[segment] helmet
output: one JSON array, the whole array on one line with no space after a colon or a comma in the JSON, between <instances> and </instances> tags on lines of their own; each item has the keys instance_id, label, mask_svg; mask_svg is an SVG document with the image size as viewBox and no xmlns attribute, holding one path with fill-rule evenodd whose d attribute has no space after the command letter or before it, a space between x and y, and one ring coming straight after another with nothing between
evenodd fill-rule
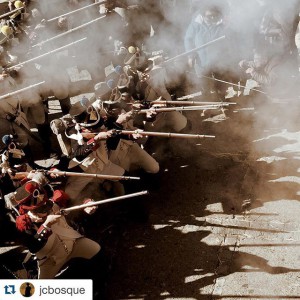
<instances>
[{"instance_id":1,"label":"helmet","mask_svg":"<svg viewBox=\"0 0 300 300\"><path fill-rule=\"evenodd\" d=\"M128 52L131 54L133 54L137 52L138 48L134 47L135 46L131 46L128 48Z\"/></svg>"},{"instance_id":2,"label":"helmet","mask_svg":"<svg viewBox=\"0 0 300 300\"><path fill-rule=\"evenodd\" d=\"M145 61L145 53L141 51L138 47L131 46L127 49L127 53L124 59L124 63L125 65L129 65L137 67L141 66Z\"/></svg>"},{"instance_id":3,"label":"helmet","mask_svg":"<svg viewBox=\"0 0 300 300\"><path fill-rule=\"evenodd\" d=\"M23 2L18 0L17 2L16 0L14 4L15 8L20 8L24 7L24 3Z\"/></svg>"},{"instance_id":4,"label":"helmet","mask_svg":"<svg viewBox=\"0 0 300 300\"><path fill-rule=\"evenodd\" d=\"M8 37L13 34L13 29L7 25L5 25L1 27L1 31L4 36Z\"/></svg>"},{"instance_id":5,"label":"helmet","mask_svg":"<svg viewBox=\"0 0 300 300\"><path fill-rule=\"evenodd\" d=\"M11 135L5 135L2 137L2 141L7 147L13 140L13 136Z\"/></svg>"}]
</instances>

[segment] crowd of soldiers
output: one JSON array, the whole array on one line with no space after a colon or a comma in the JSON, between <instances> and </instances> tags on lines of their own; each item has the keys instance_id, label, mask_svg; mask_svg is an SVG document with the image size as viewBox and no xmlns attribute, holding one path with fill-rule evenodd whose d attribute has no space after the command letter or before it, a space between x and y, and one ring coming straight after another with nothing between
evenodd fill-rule
<instances>
[{"instance_id":1,"label":"crowd of soldiers","mask_svg":"<svg viewBox=\"0 0 300 300\"><path fill-rule=\"evenodd\" d=\"M68 224L77 222L85 214L95 214L100 201L145 195L136 182L133 195L127 193L125 181L138 182L160 173L160 162L152 153L154 139L167 148L167 138L214 138L214 136L193 133L191 121L185 111L230 110L231 104L227 99L228 87L241 88L249 78L258 83L256 91L269 97L299 100L299 73L296 37L299 20L299 1L291 1L283 10L280 1L252 1L245 3L238 1L178 1L174 0L148 1L69 1L17 1L1 1L1 32L0 61L2 70L0 77L1 94L0 115L2 141L1 160L1 201L18 231L18 241L27 247L37 262L37 273L22 270L15 274L20 278L36 277L40 279L54 278L73 257L80 257L95 261L101 257L100 245L77 231ZM44 168L36 163L36 143L41 145L42 152L37 155L45 159L55 156L57 163L51 168ZM49 101L59 99L62 114L53 118L49 113ZM71 80L71 76L84 70L90 75L88 79ZM196 91L195 98L182 96ZM206 98L214 97L214 102L202 102ZM254 13L243 14L250 6ZM78 213L67 215L70 210ZM37 134L31 130L37 127Z\"/></svg>"}]
</instances>

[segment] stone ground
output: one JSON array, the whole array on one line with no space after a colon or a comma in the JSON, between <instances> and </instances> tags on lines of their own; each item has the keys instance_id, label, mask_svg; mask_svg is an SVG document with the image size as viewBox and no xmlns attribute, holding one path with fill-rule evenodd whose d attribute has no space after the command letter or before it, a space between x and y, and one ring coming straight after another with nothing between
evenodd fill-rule
<instances>
[{"instance_id":1,"label":"stone ground","mask_svg":"<svg viewBox=\"0 0 300 300\"><path fill-rule=\"evenodd\" d=\"M300 132L294 131L281 122L267 126L257 121L259 116L257 111L237 111L227 114L228 119L216 114L201 116L199 112L188 113L193 125L192 133L214 134L217 138L197 141L189 140L168 140L165 147L157 148L157 143L149 147L149 151L155 149L154 157L160 162L161 171L159 176L147 176L148 182L126 185L127 191L135 191L147 188L150 192L149 196L104 206L94 215L84 221L86 235L100 242L106 254L110 267L107 276L105 297L95 296L95 300L140 299L150 300L239 299L300 299L300 256L299 252L300 224L298 217L300 210L299 198L300 170L298 166L300 157ZM6 243L0 250L10 264L14 254L14 245ZM230 100L243 103L242 107L250 107L254 103L242 97ZM101 285L100 279L93 282L95 286ZM243 209L242 204L251 203Z\"/></svg>"},{"instance_id":2,"label":"stone ground","mask_svg":"<svg viewBox=\"0 0 300 300\"><path fill-rule=\"evenodd\" d=\"M255 122L255 113L239 112L219 123L202 123L202 128L195 126L193 132L213 133L217 136L215 140L200 141L201 145L195 143L172 141L172 155L162 161L162 176L160 182L147 201L149 216L147 222L139 224L133 222L124 232L119 244L108 286L107 299L159 299L170 300L215 299L300 299L300 282L299 242L300 226L298 216L300 211L299 196L299 185L300 181L298 165L300 132L285 131L283 126L263 128ZM252 199L251 204L244 213L240 207L248 199ZM191 116L194 125L198 115Z\"/></svg>"}]
</instances>

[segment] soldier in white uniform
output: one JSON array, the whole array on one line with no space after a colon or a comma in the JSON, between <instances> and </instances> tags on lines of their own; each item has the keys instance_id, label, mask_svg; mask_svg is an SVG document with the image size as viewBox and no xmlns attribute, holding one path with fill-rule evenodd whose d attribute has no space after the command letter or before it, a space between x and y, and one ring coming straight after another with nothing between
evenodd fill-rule
<instances>
[{"instance_id":1,"label":"soldier in white uniform","mask_svg":"<svg viewBox=\"0 0 300 300\"><path fill-rule=\"evenodd\" d=\"M106 130L102 123L102 121L98 110L81 102L77 102L70 110L70 114L73 118L74 125L66 130L66 134L71 144L71 160L68 168L80 167L83 172L88 173L111 175L122 176L125 171L122 167L118 166L110 161L108 155L108 150L106 144L106 139L110 137L112 133ZM67 182L65 191L70 197L72 201L77 201L90 196L83 193L88 184L96 180L95 179L83 177L70 177ZM122 183L115 181L111 184L115 194L120 195L124 195L124 189ZM96 183L100 183L101 181L97 179ZM87 109L91 109L88 114Z\"/></svg>"},{"instance_id":2,"label":"soldier in white uniform","mask_svg":"<svg viewBox=\"0 0 300 300\"><path fill-rule=\"evenodd\" d=\"M30 181L16 191L15 200L18 204L20 214L16 219L16 228L24 234L23 242L28 248L32 254L36 255L38 262L38 279L53 279L57 274L70 259L78 257L90 259L96 255L101 249L100 245L94 241L87 238L69 226L64 216L59 213L60 209L60 204L65 201L65 195L60 199L54 196L50 200L44 189L36 181Z\"/></svg>"}]
</instances>

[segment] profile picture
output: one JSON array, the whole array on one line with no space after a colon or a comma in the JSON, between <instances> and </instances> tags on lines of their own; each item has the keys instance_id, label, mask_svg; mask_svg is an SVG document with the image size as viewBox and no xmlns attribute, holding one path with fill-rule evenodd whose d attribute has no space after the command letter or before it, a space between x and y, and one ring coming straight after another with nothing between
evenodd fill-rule
<instances>
[{"instance_id":1,"label":"profile picture","mask_svg":"<svg viewBox=\"0 0 300 300\"><path fill-rule=\"evenodd\" d=\"M33 284L29 282L24 282L20 287L20 292L22 296L26 297L30 297L34 294L35 290L35 288Z\"/></svg>"}]
</instances>

